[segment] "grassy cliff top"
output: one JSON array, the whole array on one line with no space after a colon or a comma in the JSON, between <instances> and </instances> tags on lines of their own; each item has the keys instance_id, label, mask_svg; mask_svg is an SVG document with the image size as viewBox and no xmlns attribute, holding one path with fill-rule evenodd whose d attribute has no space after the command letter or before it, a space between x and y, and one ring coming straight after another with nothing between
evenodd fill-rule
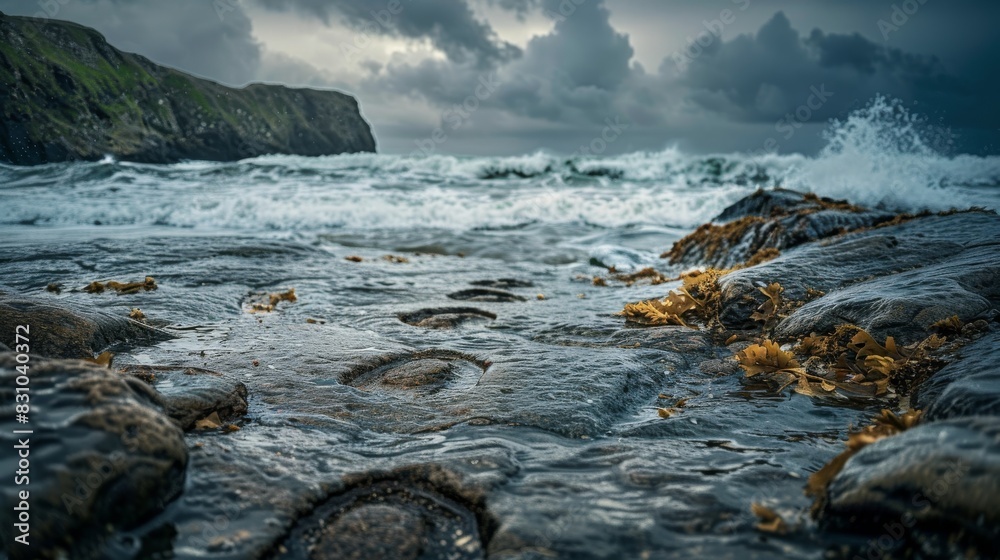
<instances>
[{"instance_id":1,"label":"grassy cliff top","mask_svg":"<svg viewBox=\"0 0 1000 560\"><path fill-rule=\"evenodd\" d=\"M115 50L98 31L72 23L0 14L0 161L28 164L77 159L97 159L106 154L137 161L168 162L183 159L232 160L269 153L320 155L375 150L374 138L353 97L334 91L256 84L236 89L156 64L142 56Z\"/></svg>"}]
</instances>

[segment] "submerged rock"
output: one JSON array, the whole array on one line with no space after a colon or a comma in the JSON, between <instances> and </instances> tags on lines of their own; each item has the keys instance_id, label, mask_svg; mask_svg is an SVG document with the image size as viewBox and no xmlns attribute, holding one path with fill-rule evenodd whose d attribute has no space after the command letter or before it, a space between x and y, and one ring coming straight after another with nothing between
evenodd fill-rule
<instances>
[{"instance_id":1,"label":"submerged rock","mask_svg":"<svg viewBox=\"0 0 1000 560\"><path fill-rule=\"evenodd\" d=\"M526 298L503 290L482 288L477 288L458 291L448 294L449 299L480 302L505 302L526 301Z\"/></svg>"},{"instance_id":2,"label":"submerged rock","mask_svg":"<svg viewBox=\"0 0 1000 560\"><path fill-rule=\"evenodd\" d=\"M171 418L185 431L192 429L198 420L216 413L221 421L237 419L247 413L247 388L242 382L229 380L215 372L199 368L162 366L144 366L134 365L124 367L123 373L134 376L149 383L158 390L158 398L166 414Z\"/></svg>"},{"instance_id":3,"label":"submerged rock","mask_svg":"<svg viewBox=\"0 0 1000 560\"><path fill-rule=\"evenodd\" d=\"M825 531L858 533L873 537L854 552L865 558L876 552L880 557L897 550L920 551L922 557L988 557L995 552L995 544L1000 536L1000 510L996 506L1000 501L1000 417L967 417L926 424L869 445L852 457L829 485L829 501L820 513L820 522Z\"/></svg>"},{"instance_id":4,"label":"submerged rock","mask_svg":"<svg viewBox=\"0 0 1000 560\"><path fill-rule=\"evenodd\" d=\"M31 354L51 358L89 358L113 345L124 344L146 343L166 338L166 334L137 321L96 311L81 311L59 306L42 299L18 296L0 289L0 336L5 344L11 348L15 348L15 329L20 325L27 325Z\"/></svg>"},{"instance_id":5,"label":"submerged rock","mask_svg":"<svg viewBox=\"0 0 1000 560\"><path fill-rule=\"evenodd\" d=\"M15 423L15 382L17 361L9 354L0 356L0 424L8 450L20 437L30 445L30 486L15 486L14 476L4 478L1 494L4 509L9 512L18 503L17 490L30 490L31 558L63 558L68 551L76 559L103 558L102 544L112 533L135 527L156 514L181 493L188 456L182 433L158 407L155 392L142 382L84 362L34 359L30 361L30 410L27 424ZM12 524L4 523L0 532L5 548L18 558ZM4 453L0 465L9 474L18 470L18 458L15 453ZM32 429L32 434L10 436L14 430Z\"/></svg>"},{"instance_id":6,"label":"submerged rock","mask_svg":"<svg viewBox=\"0 0 1000 560\"><path fill-rule=\"evenodd\" d=\"M494 320L498 317L494 313L470 307L447 307L443 308L432 308L399 314L400 320L410 325L427 328L444 329L455 328L470 322L484 322Z\"/></svg>"},{"instance_id":7,"label":"submerged rock","mask_svg":"<svg viewBox=\"0 0 1000 560\"><path fill-rule=\"evenodd\" d=\"M466 487L454 473L435 465L419 465L380 473L364 473L345 477L346 488L315 509L314 513L298 523L280 549L277 558L323 560L360 560L374 558L474 560L484 558L495 524L486 507L484 491L473 487Z\"/></svg>"}]
</instances>

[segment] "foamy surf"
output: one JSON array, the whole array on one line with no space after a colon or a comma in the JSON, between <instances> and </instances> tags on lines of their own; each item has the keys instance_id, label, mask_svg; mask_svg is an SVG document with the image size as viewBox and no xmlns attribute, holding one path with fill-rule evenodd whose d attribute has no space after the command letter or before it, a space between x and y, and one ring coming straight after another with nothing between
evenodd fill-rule
<instances>
[{"instance_id":1,"label":"foamy surf","mask_svg":"<svg viewBox=\"0 0 1000 560\"><path fill-rule=\"evenodd\" d=\"M541 152L514 157L413 156L360 154L327 157L267 156L235 162L186 162L173 165L146 165L105 159L94 163L57 164L33 168L0 167L0 224L50 226L143 226L248 231L398 230L432 228L460 231L514 227L519 225L580 223L605 228L651 225L689 229L711 219L726 206L757 189L780 186L900 211L975 206L996 208L1000 190L1000 158L941 154L922 120L894 101L878 97L867 107L830 126L826 146L818 156L721 154L707 156L686 154L675 148L607 157L564 157Z\"/></svg>"}]
</instances>

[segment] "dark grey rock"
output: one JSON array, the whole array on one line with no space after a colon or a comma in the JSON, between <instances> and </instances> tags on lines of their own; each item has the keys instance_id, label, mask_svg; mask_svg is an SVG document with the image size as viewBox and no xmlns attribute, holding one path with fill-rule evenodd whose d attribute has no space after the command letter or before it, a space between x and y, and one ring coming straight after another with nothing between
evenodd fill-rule
<instances>
[{"instance_id":1,"label":"dark grey rock","mask_svg":"<svg viewBox=\"0 0 1000 560\"><path fill-rule=\"evenodd\" d=\"M526 301L526 298L513 293L498 289L478 288L462 290L448 294L449 299L479 302L505 302Z\"/></svg>"},{"instance_id":2,"label":"dark grey rock","mask_svg":"<svg viewBox=\"0 0 1000 560\"><path fill-rule=\"evenodd\" d=\"M957 360L940 370L920 385L915 403L916 408L924 409L926 417L931 420L939 420L958 417L982 415L1000 416L1000 333L992 332L975 342L961 349Z\"/></svg>"},{"instance_id":3,"label":"dark grey rock","mask_svg":"<svg viewBox=\"0 0 1000 560\"><path fill-rule=\"evenodd\" d=\"M986 245L952 254L945 260L909 271L864 281L830 293L801 307L780 323L777 328L778 336L786 338L798 338L814 332L821 333L831 332L840 324L856 324L878 338L892 335L902 343L911 343L927 337L931 324L955 315L967 322L986 316L1000 298L1000 254L1000 245Z\"/></svg>"},{"instance_id":4,"label":"dark grey rock","mask_svg":"<svg viewBox=\"0 0 1000 560\"><path fill-rule=\"evenodd\" d=\"M10 348L15 349L16 328L20 325L28 326L31 355L55 358L83 358L90 357L113 345L121 345L147 343L168 338L166 334L145 324L127 318L96 311L84 311L62 306L40 298L23 297L0 292L0 340Z\"/></svg>"},{"instance_id":5,"label":"dark grey rock","mask_svg":"<svg viewBox=\"0 0 1000 560\"><path fill-rule=\"evenodd\" d=\"M167 415L172 419L185 431L192 429L197 421L216 412L222 421L236 420L246 414L248 393L245 385L241 382L228 379L216 372L193 367L147 366L132 365L125 367L123 373L134 376L147 382L157 389L159 401Z\"/></svg>"},{"instance_id":6,"label":"dark grey rock","mask_svg":"<svg viewBox=\"0 0 1000 560\"><path fill-rule=\"evenodd\" d=\"M156 405L156 393L142 382L84 362L34 359L29 362L30 392L29 423L15 423L15 379L19 374L12 354L0 356L0 422L5 448L10 449L20 437L30 440L30 486L16 486L14 476L4 477L0 487L4 511L10 512L17 502L16 491L30 489L31 549L22 549L13 543L13 526L5 522L0 529L0 537L14 558L26 557L19 551L28 550L30 558L53 558L72 550L72 558L103 558L102 543L112 533L137 526L158 512L181 493L188 456L182 433ZM0 465L8 474L18 470L18 457L13 453L3 453ZM22 436L12 431L29 428L34 433Z\"/></svg>"},{"instance_id":7,"label":"dark grey rock","mask_svg":"<svg viewBox=\"0 0 1000 560\"><path fill-rule=\"evenodd\" d=\"M865 280L874 279L936 263L954 256L1000 234L1000 219L989 213L966 213L946 216L927 216L897 225L847 234L816 243L807 244L764 264L732 272L720 280L723 296L721 319L729 328L744 328L753 325L750 315L765 298L756 288L778 281L784 289L784 297L792 301L806 301L809 289L829 293Z\"/></svg>"},{"instance_id":8,"label":"dark grey rock","mask_svg":"<svg viewBox=\"0 0 1000 560\"><path fill-rule=\"evenodd\" d=\"M946 546L957 546L963 553L971 549L981 555L990 551L1000 536L1000 433L1000 417L968 417L929 423L867 446L850 459L829 486L829 500L820 517L823 529L873 535L888 534L893 547L940 549Z\"/></svg>"},{"instance_id":9,"label":"dark grey rock","mask_svg":"<svg viewBox=\"0 0 1000 560\"><path fill-rule=\"evenodd\" d=\"M675 243L671 250L661 256L670 259L670 263L688 266L707 266L727 268L747 262L759 252L768 249L786 250L810 241L822 239L846 232L874 226L892 220L897 214L889 212L869 210L838 201L784 190L774 191L760 191L728 208L713 221L722 223L710 223L699 227L696 231Z\"/></svg>"}]
</instances>

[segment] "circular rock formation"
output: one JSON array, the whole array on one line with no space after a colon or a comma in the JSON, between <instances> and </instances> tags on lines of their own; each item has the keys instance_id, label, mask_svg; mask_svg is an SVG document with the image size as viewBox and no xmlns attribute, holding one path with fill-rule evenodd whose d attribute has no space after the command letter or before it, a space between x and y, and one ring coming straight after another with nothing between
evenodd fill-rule
<instances>
[{"instance_id":1,"label":"circular rock formation","mask_svg":"<svg viewBox=\"0 0 1000 560\"><path fill-rule=\"evenodd\" d=\"M505 302L526 301L526 298L503 290L480 288L474 288L451 293L447 297L457 300L483 302Z\"/></svg>"},{"instance_id":2,"label":"circular rock formation","mask_svg":"<svg viewBox=\"0 0 1000 560\"><path fill-rule=\"evenodd\" d=\"M345 477L346 489L316 508L312 514L298 523L276 555L278 559L307 558L314 560L363 560L381 558L412 560L450 559L469 560L485 558L486 543L495 526L485 507L485 500L481 491L464 487L455 475L435 465L420 465L386 473L362 474Z\"/></svg>"},{"instance_id":3,"label":"circular rock formation","mask_svg":"<svg viewBox=\"0 0 1000 560\"><path fill-rule=\"evenodd\" d=\"M455 328L469 322L483 322L497 319L496 314L471 307L450 307L448 308L434 308L424 309L399 315L400 320L410 325L427 328L446 329Z\"/></svg>"},{"instance_id":4,"label":"circular rock formation","mask_svg":"<svg viewBox=\"0 0 1000 560\"><path fill-rule=\"evenodd\" d=\"M367 363L355 367L341 375L340 383L365 390L411 391L421 394L428 394L436 392L448 386L463 382L470 384L478 380L490 364L474 357L458 352L446 350L427 350L409 354L380 356Z\"/></svg>"},{"instance_id":5,"label":"circular rock formation","mask_svg":"<svg viewBox=\"0 0 1000 560\"><path fill-rule=\"evenodd\" d=\"M499 279L481 280L471 282L471 285L480 287L506 289L515 288L527 288L534 287L534 283L527 281L510 278L497 278Z\"/></svg>"},{"instance_id":6,"label":"circular rock formation","mask_svg":"<svg viewBox=\"0 0 1000 560\"><path fill-rule=\"evenodd\" d=\"M4 453L0 459L0 469L13 475L0 483L0 505L9 513L19 503L21 490L30 490L30 557L35 558L61 557L71 550L73 558L102 558L103 539L117 531L135 527L150 518L181 493L188 456L181 430L158 409L156 392L138 379L120 376L110 370L75 361L46 361L36 358L29 362L30 396L27 423L15 423L15 395L22 373L14 369L20 365L11 354L0 356L0 427L6 435L16 430L32 430L30 434L13 434L26 454ZM6 550L15 551L15 526L4 522L0 531ZM31 486L17 485L13 473L24 466Z\"/></svg>"}]
</instances>

